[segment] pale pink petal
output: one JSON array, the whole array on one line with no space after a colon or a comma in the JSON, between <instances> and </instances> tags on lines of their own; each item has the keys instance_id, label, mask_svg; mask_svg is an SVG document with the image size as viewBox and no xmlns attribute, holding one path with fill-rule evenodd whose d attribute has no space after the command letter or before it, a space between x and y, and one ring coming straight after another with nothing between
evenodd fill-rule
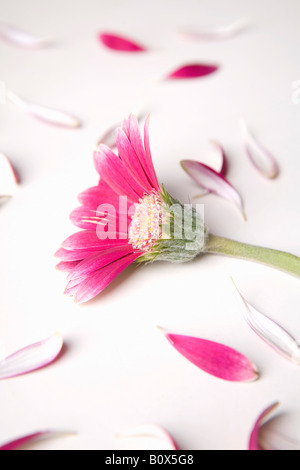
<instances>
[{"instance_id":1,"label":"pale pink petal","mask_svg":"<svg viewBox=\"0 0 300 470\"><path fill-rule=\"evenodd\" d=\"M86 277L97 270L101 269L105 266L109 265L121 258L134 252L131 245L127 244L120 247L116 247L105 250L103 250L99 253L97 253L85 259L74 268L68 275L67 280L73 280L77 278L82 278Z\"/></svg>"},{"instance_id":2,"label":"pale pink petal","mask_svg":"<svg viewBox=\"0 0 300 470\"><path fill-rule=\"evenodd\" d=\"M47 431L43 431L37 432L23 436L8 442L3 445L0 446L0 451L11 451L20 449L27 445L41 440L42 439L50 437L55 437L61 435L72 434L74 434L68 431L55 431L45 430Z\"/></svg>"},{"instance_id":3,"label":"pale pink petal","mask_svg":"<svg viewBox=\"0 0 300 470\"><path fill-rule=\"evenodd\" d=\"M216 169L216 171L225 177L225 176L227 172L227 159L225 151L222 145L217 142L212 140L211 142L210 140L211 146L212 146L214 151L218 156L219 162L218 169Z\"/></svg>"},{"instance_id":4,"label":"pale pink petal","mask_svg":"<svg viewBox=\"0 0 300 470\"><path fill-rule=\"evenodd\" d=\"M128 429L120 433L116 437L119 451L120 450L180 450L172 437L165 429L160 426L152 424L147 424Z\"/></svg>"},{"instance_id":5,"label":"pale pink petal","mask_svg":"<svg viewBox=\"0 0 300 470\"><path fill-rule=\"evenodd\" d=\"M98 37L101 43L108 48L116 51L129 52L142 52L146 50L142 45L123 36L118 35L109 33L100 33Z\"/></svg>"},{"instance_id":6,"label":"pale pink petal","mask_svg":"<svg viewBox=\"0 0 300 470\"><path fill-rule=\"evenodd\" d=\"M254 167L264 176L270 179L275 178L279 172L279 168L277 163L273 155L258 142L249 131L247 126L244 120L240 120L240 126L242 135L246 151L249 158Z\"/></svg>"},{"instance_id":7,"label":"pale pink petal","mask_svg":"<svg viewBox=\"0 0 300 470\"><path fill-rule=\"evenodd\" d=\"M219 196L220 197L233 203L240 211L244 219L246 220L246 218L243 206L243 202L241 197L235 188L230 184L228 180L223 177L222 174L218 173L211 168L197 161L191 160L182 160L181 164L183 168L200 187Z\"/></svg>"},{"instance_id":8,"label":"pale pink petal","mask_svg":"<svg viewBox=\"0 0 300 470\"><path fill-rule=\"evenodd\" d=\"M81 303L86 302L94 297L104 290L118 275L141 255L141 253L134 253L129 255L128 255L101 269L93 274L79 285L74 292L75 298L75 303Z\"/></svg>"},{"instance_id":9,"label":"pale pink petal","mask_svg":"<svg viewBox=\"0 0 300 470\"><path fill-rule=\"evenodd\" d=\"M200 78L211 74L217 71L219 67L215 65L203 64L190 64L179 67L167 75L165 79L173 79L177 80L186 79L191 79Z\"/></svg>"},{"instance_id":10,"label":"pale pink petal","mask_svg":"<svg viewBox=\"0 0 300 470\"><path fill-rule=\"evenodd\" d=\"M22 48L33 49L38 49L46 47L50 45L49 41L45 39L37 37L17 27L13 26L0 22L0 39L4 40L11 44Z\"/></svg>"},{"instance_id":11,"label":"pale pink petal","mask_svg":"<svg viewBox=\"0 0 300 470\"><path fill-rule=\"evenodd\" d=\"M16 192L18 183L19 183L19 178L15 169L12 164L7 157L7 156L0 152L0 197L9 197L13 196Z\"/></svg>"},{"instance_id":12,"label":"pale pink petal","mask_svg":"<svg viewBox=\"0 0 300 470\"><path fill-rule=\"evenodd\" d=\"M101 178L118 194L127 196L131 201L136 202L144 196L144 190L137 181L135 181L122 162L109 148L101 144L98 149L94 154L94 160L96 168Z\"/></svg>"},{"instance_id":13,"label":"pale pink petal","mask_svg":"<svg viewBox=\"0 0 300 470\"><path fill-rule=\"evenodd\" d=\"M298 365L300 364L300 348L296 339L280 325L273 320L256 309L246 300L235 286L242 300L245 307L245 317L247 322L256 334L261 338L275 350L284 357Z\"/></svg>"},{"instance_id":14,"label":"pale pink petal","mask_svg":"<svg viewBox=\"0 0 300 470\"><path fill-rule=\"evenodd\" d=\"M279 451L279 450L283 451L294 450L300 450L300 444L299 440L294 439L284 435L283 434L271 429L263 429L259 437L260 447L264 450L274 451L275 450Z\"/></svg>"},{"instance_id":15,"label":"pale pink petal","mask_svg":"<svg viewBox=\"0 0 300 470\"><path fill-rule=\"evenodd\" d=\"M185 29L180 31L180 34L184 37L188 39L197 40L222 40L231 38L239 34L246 27L246 23L244 19L242 19L230 24L220 26L216 27L198 27Z\"/></svg>"},{"instance_id":16,"label":"pale pink petal","mask_svg":"<svg viewBox=\"0 0 300 470\"><path fill-rule=\"evenodd\" d=\"M81 126L80 121L75 117L67 113L48 107L40 105L35 104L21 98L11 91L7 90L6 95L9 101L21 109L25 112L42 121L46 123L61 127L70 128L77 128Z\"/></svg>"},{"instance_id":17,"label":"pale pink petal","mask_svg":"<svg viewBox=\"0 0 300 470\"><path fill-rule=\"evenodd\" d=\"M278 407L279 404L280 403L276 402L263 411L259 416L256 421L252 430L249 441L249 450L263 450L260 444L259 433L260 433L260 429L261 427L268 418L271 413Z\"/></svg>"},{"instance_id":18,"label":"pale pink petal","mask_svg":"<svg viewBox=\"0 0 300 470\"><path fill-rule=\"evenodd\" d=\"M236 382L248 382L258 379L257 369L251 361L237 351L227 346L203 339L189 336L165 333L166 337L174 348L187 359L201 369L207 373L224 380Z\"/></svg>"},{"instance_id":19,"label":"pale pink petal","mask_svg":"<svg viewBox=\"0 0 300 470\"><path fill-rule=\"evenodd\" d=\"M53 362L59 354L63 345L63 340L60 334L57 333L46 339L25 347L0 361L0 380L25 374L41 368Z\"/></svg>"}]
</instances>

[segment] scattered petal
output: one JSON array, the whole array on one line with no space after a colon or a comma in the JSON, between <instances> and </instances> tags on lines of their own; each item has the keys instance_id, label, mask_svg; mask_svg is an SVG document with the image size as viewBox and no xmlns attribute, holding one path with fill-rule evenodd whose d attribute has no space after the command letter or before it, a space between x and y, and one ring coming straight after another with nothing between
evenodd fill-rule
<instances>
[{"instance_id":1,"label":"scattered petal","mask_svg":"<svg viewBox=\"0 0 300 470\"><path fill-rule=\"evenodd\" d=\"M73 432L67 431L42 431L34 433L24 436L23 436L12 441L8 442L0 447L0 451L8 451L17 450L28 444L33 443L31 442L36 442L44 438L53 437L63 434L63 435L68 434L73 434Z\"/></svg>"},{"instance_id":2,"label":"scattered petal","mask_svg":"<svg viewBox=\"0 0 300 470\"><path fill-rule=\"evenodd\" d=\"M259 440L261 448L265 450L300 450L300 442L290 438L272 430L264 429L260 436Z\"/></svg>"},{"instance_id":3,"label":"scattered petal","mask_svg":"<svg viewBox=\"0 0 300 470\"><path fill-rule=\"evenodd\" d=\"M261 174L270 179L275 178L279 172L279 168L277 163L275 159L272 154L261 145L253 136L249 131L247 126L244 120L240 120L240 127L246 150L248 156L251 162L254 166Z\"/></svg>"},{"instance_id":4,"label":"scattered petal","mask_svg":"<svg viewBox=\"0 0 300 470\"><path fill-rule=\"evenodd\" d=\"M212 140L210 142L212 150L216 156L218 161L218 168L214 171L216 171L220 174L225 177L227 170L227 158L223 146L216 141Z\"/></svg>"},{"instance_id":5,"label":"scattered petal","mask_svg":"<svg viewBox=\"0 0 300 470\"><path fill-rule=\"evenodd\" d=\"M267 316L257 310L250 304L246 300L235 286L246 308L245 311L245 318L247 322L256 334L260 337L276 351L286 358L298 365L300 364L300 350L298 342L280 325Z\"/></svg>"},{"instance_id":6,"label":"scattered petal","mask_svg":"<svg viewBox=\"0 0 300 470\"><path fill-rule=\"evenodd\" d=\"M15 194L17 187L18 182L19 184L19 178L15 169L9 160L4 154L0 152L0 197L5 199Z\"/></svg>"},{"instance_id":7,"label":"scattered petal","mask_svg":"<svg viewBox=\"0 0 300 470\"><path fill-rule=\"evenodd\" d=\"M16 27L9 25L0 22L0 38L10 43L15 46L30 49L38 49L43 48L49 46L50 43L47 39L39 38L31 34Z\"/></svg>"},{"instance_id":8,"label":"scattered petal","mask_svg":"<svg viewBox=\"0 0 300 470\"><path fill-rule=\"evenodd\" d=\"M63 340L60 334L56 333L49 338L27 346L0 361L0 380L25 374L41 368L53 362L59 354L63 345Z\"/></svg>"},{"instance_id":9,"label":"scattered petal","mask_svg":"<svg viewBox=\"0 0 300 470\"><path fill-rule=\"evenodd\" d=\"M62 127L69 128L77 128L81 126L80 121L75 117L67 113L51 108L44 106L38 105L24 100L11 91L7 90L6 95L9 101L34 117L46 123Z\"/></svg>"},{"instance_id":10,"label":"scattered petal","mask_svg":"<svg viewBox=\"0 0 300 470\"><path fill-rule=\"evenodd\" d=\"M261 427L266 421L271 413L278 407L279 403L277 402L276 402L263 411L259 416L255 423L250 436L249 443L249 450L264 450L261 445L260 440L260 435L259 437Z\"/></svg>"},{"instance_id":11,"label":"scattered petal","mask_svg":"<svg viewBox=\"0 0 300 470\"><path fill-rule=\"evenodd\" d=\"M186 29L181 31L180 34L184 37L188 39L197 40L222 40L231 38L239 34L246 27L246 23L244 19L242 19L230 24L217 27L210 27L212 28L204 27L200 27L193 29Z\"/></svg>"},{"instance_id":12,"label":"scattered petal","mask_svg":"<svg viewBox=\"0 0 300 470\"><path fill-rule=\"evenodd\" d=\"M245 221L246 219L245 212L243 206L243 202L241 197L237 191L222 174L217 172L211 168L197 161L191 160L182 160L181 165L182 167L200 187L223 198L224 199L229 201L236 205L236 206L240 211Z\"/></svg>"},{"instance_id":13,"label":"scattered petal","mask_svg":"<svg viewBox=\"0 0 300 470\"><path fill-rule=\"evenodd\" d=\"M121 450L178 450L176 443L166 430L161 427L157 425L151 424L140 426L127 430L116 436L118 443L118 449Z\"/></svg>"},{"instance_id":14,"label":"scattered petal","mask_svg":"<svg viewBox=\"0 0 300 470\"><path fill-rule=\"evenodd\" d=\"M146 48L136 42L122 36L114 34L106 33L99 33L99 39L102 44L108 48L116 51L129 52L142 52L146 50Z\"/></svg>"},{"instance_id":15,"label":"scattered petal","mask_svg":"<svg viewBox=\"0 0 300 470\"><path fill-rule=\"evenodd\" d=\"M217 343L203 339L189 336L165 333L166 337L175 349L187 359L205 372L221 379L234 382L249 382L258 379L258 373L254 364L246 357L230 347Z\"/></svg>"},{"instance_id":16,"label":"scattered petal","mask_svg":"<svg viewBox=\"0 0 300 470\"><path fill-rule=\"evenodd\" d=\"M201 64L190 64L178 68L166 76L166 79L191 79L203 77L207 75L211 74L217 71L219 67L215 65Z\"/></svg>"}]
</instances>

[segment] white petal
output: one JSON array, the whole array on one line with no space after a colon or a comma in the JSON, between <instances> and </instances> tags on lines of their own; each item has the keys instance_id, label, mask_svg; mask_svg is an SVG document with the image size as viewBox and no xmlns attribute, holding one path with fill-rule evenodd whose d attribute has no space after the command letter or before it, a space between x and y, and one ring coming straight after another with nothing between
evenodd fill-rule
<instances>
[{"instance_id":1,"label":"white petal","mask_svg":"<svg viewBox=\"0 0 300 470\"><path fill-rule=\"evenodd\" d=\"M23 47L21 48L36 49L46 47L49 45L49 41L45 40L46 39L39 38L31 34L16 27L0 22L0 38L16 46Z\"/></svg>"},{"instance_id":2,"label":"white petal","mask_svg":"<svg viewBox=\"0 0 300 470\"><path fill-rule=\"evenodd\" d=\"M177 446L172 438L162 427L152 424L148 424L132 428L127 430L116 436L117 444L119 450L177 450Z\"/></svg>"},{"instance_id":3,"label":"white petal","mask_svg":"<svg viewBox=\"0 0 300 470\"><path fill-rule=\"evenodd\" d=\"M7 157L7 156L0 152L0 201L10 197L14 195L17 189L18 177L14 168Z\"/></svg>"}]
</instances>

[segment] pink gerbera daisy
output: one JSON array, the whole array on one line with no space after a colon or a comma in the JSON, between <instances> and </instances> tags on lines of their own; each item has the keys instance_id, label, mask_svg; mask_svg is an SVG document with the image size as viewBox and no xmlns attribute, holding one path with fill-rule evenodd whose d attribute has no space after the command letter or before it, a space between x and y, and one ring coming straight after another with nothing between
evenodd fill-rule
<instances>
[{"instance_id":1,"label":"pink gerbera daisy","mask_svg":"<svg viewBox=\"0 0 300 470\"><path fill-rule=\"evenodd\" d=\"M73 297L77 303L86 302L100 293L127 267L134 262L150 262L159 260L175 262L183 262L191 260L200 253L215 253L260 262L300 277L300 258L285 252L243 244L207 233L202 218L196 209L189 204L183 205L172 197L158 181L153 165L149 142L149 118L145 123L143 140L140 133L137 119L132 114L116 132L117 155L107 145L100 145L94 153L94 164L101 178L98 185L88 189L79 195L80 206L71 213L71 221L82 230L66 239L56 254L61 260L57 268L68 273L68 282L65 293Z\"/></svg>"},{"instance_id":2,"label":"pink gerbera daisy","mask_svg":"<svg viewBox=\"0 0 300 470\"><path fill-rule=\"evenodd\" d=\"M136 117L131 115L116 132L116 144L118 155L102 143L94 153L94 164L100 176L99 184L88 189L78 196L82 205L71 213L71 221L82 230L66 239L56 254L61 260L57 267L61 270L68 272L66 294L73 296L76 302L81 303L89 300L98 294L126 268L134 261L145 261L162 260L181 261L190 259L199 253L200 239L196 246L187 251L183 248L188 238L179 236L177 240L173 240L174 224L174 208L179 203L168 194L162 185L158 183L151 156L149 141L149 118L146 119L144 130L144 143L141 135ZM197 236L193 235L189 240L199 239L199 230ZM193 218L198 217L193 209ZM172 207L172 212L168 209Z\"/></svg>"}]
</instances>

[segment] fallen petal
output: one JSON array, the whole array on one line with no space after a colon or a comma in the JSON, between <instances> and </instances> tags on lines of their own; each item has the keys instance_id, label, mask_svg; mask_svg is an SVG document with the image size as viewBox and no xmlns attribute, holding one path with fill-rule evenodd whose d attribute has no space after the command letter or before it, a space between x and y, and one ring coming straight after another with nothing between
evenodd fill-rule
<instances>
[{"instance_id":1,"label":"fallen petal","mask_svg":"<svg viewBox=\"0 0 300 470\"><path fill-rule=\"evenodd\" d=\"M261 445L260 440L260 435L259 437L261 427L266 421L271 413L278 407L279 403L277 402L276 402L264 410L259 416L255 423L250 436L249 443L249 450L264 450Z\"/></svg>"},{"instance_id":2,"label":"fallen petal","mask_svg":"<svg viewBox=\"0 0 300 470\"><path fill-rule=\"evenodd\" d=\"M9 160L4 154L0 152L0 198L5 198L10 197L15 194L17 187L18 182L19 184L19 178L15 169Z\"/></svg>"},{"instance_id":3,"label":"fallen petal","mask_svg":"<svg viewBox=\"0 0 300 470\"><path fill-rule=\"evenodd\" d=\"M234 382L249 382L258 379L258 373L254 364L248 359L237 351L227 346L207 340L189 336L165 333L166 337L175 349L187 359L205 372L221 379Z\"/></svg>"},{"instance_id":4,"label":"fallen petal","mask_svg":"<svg viewBox=\"0 0 300 470\"><path fill-rule=\"evenodd\" d=\"M27 346L0 361L0 380L25 374L41 368L53 362L59 354L63 345L63 340L60 334L56 333L49 338Z\"/></svg>"},{"instance_id":5,"label":"fallen petal","mask_svg":"<svg viewBox=\"0 0 300 470\"><path fill-rule=\"evenodd\" d=\"M214 171L216 171L220 174L225 177L227 170L227 159L225 151L222 145L217 142L218 141L211 140L210 142L213 152L216 154L218 162L218 168Z\"/></svg>"},{"instance_id":6,"label":"fallen petal","mask_svg":"<svg viewBox=\"0 0 300 470\"><path fill-rule=\"evenodd\" d=\"M300 450L300 442L293 439L289 437L275 431L267 429L264 429L259 438L260 446L263 450Z\"/></svg>"},{"instance_id":7,"label":"fallen petal","mask_svg":"<svg viewBox=\"0 0 300 470\"><path fill-rule=\"evenodd\" d=\"M245 221L246 217L243 205L243 202L241 197L237 191L222 174L217 172L211 168L197 161L191 160L181 160L181 166L201 188L215 194L220 197L233 203L240 211Z\"/></svg>"},{"instance_id":8,"label":"fallen petal","mask_svg":"<svg viewBox=\"0 0 300 470\"><path fill-rule=\"evenodd\" d=\"M38 105L24 100L11 91L7 90L6 95L9 101L34 117L46 123L62 127L69 128L77 128L81 126L80 121L75 117L67 113L51 108L44 106Z\"/></svg>"},{"instance_id":9,"label":"fallen petal","mask_svg":"<svg viewBox=\"0 0 300 470\"><path fill-rule=\"evenodd\" d=\"M143 46L129 39L119 35L107 33L99 33L99 39L102 44L108 48L116 51L129 52L142 52L146 50Z\"/></svg>"},{"instance_id":10,"label":"fallen petal","mask_svg":"<svg viewBox=\"0 0 300 470\"><path fill-rule=\"evenodd\" d=\"M176 443L168 432L160 426L152 424L148 424L129 429L124 431L116 436L117 441L119 450L178 450Z\"/></svg>"},{"instance_id":11,"label":"fallen petal","mask_svg":"<svg viewBox=\"0 0 300 470\"><path fill-rule=\"evenodd\" d=\"M275 159L272 154L261 145L253 136L249 131L247 126L244 120L240 120L240 127L246 150L248 156L251 162L258 171L264 176L270 179L275 178L279 172L279 168L277 163Z\"/></svg>"},{"instance_id":12,"label":"fallen petal","mask_svg":"<svg viewBox=\"0 0 300 470\"><path fill-rule=\"evenodd\" d=\"M10 43L15 46L30 49L36 49L43 48L49 46L50 42L45 39L37 37L31 34L16 27L5 24L0 21L0 38Z\"/></svg>"},{"instance_id":13,"label":"fallen petal","mask_svg":"<svg viewBox=\"0 0 300 470\"><path fill-rule=\"evenodd\" d=\"M0 451L8 451L17 450L26 445L40 440L44 438L53 437L57 435L66 434L74 434L68 431L41 431L39 432L38 432L23 436L12 441L8 442L0 447Z\"/></svg>"},{"instance_id":14,"label":"fallen petal","mask_svg":"<svg viewBox=\"0 0 300 470\"><path fill-rule=\"evenodd\" d=\"M173 71L166 76L165 79L189 79L200 78L213 73L218 70L219 67L215 65L197 64L190 64L178 68Z\"/></svg>"},{"instance_id":15,"label":"fallen petal","mask_svg":"<svg viewBox=\"0 0 300 470\"><path fill-rule=\"evenodd\" d=\"M246 27L246 23L244 19L242 19L230 24L217 27L207 28L209 27L200 27L193 29L186 29L181 31L180 34L184 37L188 39L197 40L222 40L231 38L239 34Z\"/></svg>"},{"instance_id":16,"label":"fallen petal","mask_svg":"<svg viewBox=\"0 0 300 470\"><path fill-rule=\"evenodd\" d=\"M300 349L297 341L280 325L267 316L257 310L250 304L246 300L235 286L246 308L245 311L245 318L247 322L256 334L260 337L276 351L286 358L298 365L300 364Z\"/></svg>"}]
</instances>

